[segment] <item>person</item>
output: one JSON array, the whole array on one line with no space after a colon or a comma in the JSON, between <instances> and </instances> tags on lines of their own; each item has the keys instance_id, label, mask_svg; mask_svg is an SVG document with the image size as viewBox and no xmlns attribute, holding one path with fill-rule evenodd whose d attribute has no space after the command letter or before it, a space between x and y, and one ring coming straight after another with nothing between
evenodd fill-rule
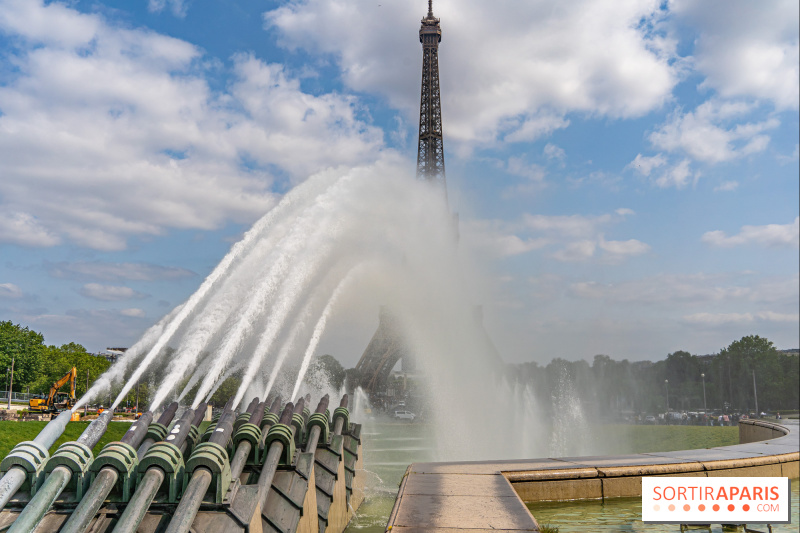
<instances>
[{"instance_id":1,"label":"person","mask_svg":"<svg viewBox=\"0 0 800 533\"><path fill-rule=\"evenodd\" d=\"M779 412L778 412L776 417L779 421L781 418L781 416Z\"/></svg>"}]
</instances>

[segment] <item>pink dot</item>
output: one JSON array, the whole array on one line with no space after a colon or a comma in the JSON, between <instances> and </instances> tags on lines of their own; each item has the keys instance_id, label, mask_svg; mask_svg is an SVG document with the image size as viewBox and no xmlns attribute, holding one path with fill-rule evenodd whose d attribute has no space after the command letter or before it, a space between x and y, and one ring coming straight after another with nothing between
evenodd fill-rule
<instances>
[{"instance_id":1,"label":"pink dot","mask_svg":"<svg viewBox=\"0 0 800 533\"><path fill-rule=\"evenodd\" d=\"M705 511L705 506L704 504L700 504L698 507L699 511Z\"/></svg>"},{"instance_id":2,"label":"pink dot","mask_svg":"<svg viewBox=\"0 0 800 533\"><path fill-rule=\"evenodd\" d=\"M692 507L688 504L686 504L683 506L683 510L685 511L689 511L691 508Z\"/></svg>"},{"instance_id":3,"label":"pink dot","mask_svg":"<svg viewBox=\"0 0 800 533\"><path fill-rule=\"evenodd\" d=\"M654 508L653 506L654 511L660 511L660 505L656 504L655 506L654 504Z\"/></svg>"},{"instance_id":4,"label":"pink dot","mask_svg":"<svg viewBox=\"0 0 800 533\"><path fill-rule=\"evenodd\" d=\"M675 510L675 506L674 504L670 504L668 507L669 511L673 511Z\"/></svg>"},{"instance_id":5,"label":"pink dot","mask_svg":"<svg viewBox=\"0 0 800 533\"><path fill-rule=\"evenodd\" d=\"M734 511L735 507L735 505L731 504L730 503L727 507L728 511Z\"/></svg>"}]
</instances>

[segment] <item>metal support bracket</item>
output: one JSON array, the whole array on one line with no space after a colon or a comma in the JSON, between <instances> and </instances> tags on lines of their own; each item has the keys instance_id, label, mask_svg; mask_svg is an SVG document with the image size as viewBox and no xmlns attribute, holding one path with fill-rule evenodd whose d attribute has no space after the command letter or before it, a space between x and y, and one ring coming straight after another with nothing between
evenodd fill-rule
<instances>
[{"instance_id":1,"label":"metal support bracket","mask_svg":"<svg viewBox=\"0 0 800 533\"><path fill-rule=\"evenodd\" d=\"M21 491L28 491L32 497L36 492L44 481L44 477L43 473L45 464L50 457L48 450L41 445L33 441L25 441L17 444L7 456L0 463L0 478L4 475L13 467L19 467L25 470L26 476L26 480L20 488Z\"/></svg>"},{"instance_id":2,"label":"metal support bracket","mask_svg":"<svg viewBox=\"0 0 800 533\"><path fill-rule=\"evenodd\" d=\"M193 473L197 467L203 467L209 469L212 474L212 479L211 486L214 491L214 499L215 503L222 503L231 484L231 473L229 459L227 451L220 445L210 442L206 442L199 444L187 462L185 472L183 479L183 488L185 490Z\"/></svg>"},{"instance_id":3,"label":"metal support bracket","mask_svg":"<svg viewBox=\"0 0 800 533\"><path fill-rule=\"evenodd\" d=\"M160 467L165 473L165 479L158 492L165 492L168 503L176 503L178 499L182 487L185 468L182 455L179 449L172 444L165 442L159 442L154 444L140 462L137 468L137 484L139 483L147 470L151 467Z\"/></svg>"},{"instance_id":4,"label":"metal support bracket","mask_svg":"<svg viewBox=\"0 0 800 533\"><path fill-rule=\"evenodd\" d=\"M98 473L105 466L113 468L118 472L119 479L109 495L109 501L128 502L133 494L136 480L136 469L138 465L137 453L131 445L121 442L111 442L104 447L90 466L91 478L93 483Z\"/></svg>"},{"instance_id":5,"label":"metal support bracket","mask_svg":"<svg viewBox=\"0 0 800 533\"><path fill-rule=\"evenodd\" d=\"M246 461L245 465L254 465L258 464L259 452L258 447L262 434L262 432L260 428L254 424L244 423L233 437L233 449L237 449L240 442L245 441L249 442L251 445L251 449Z\"/></svg>"},{"instance_id":6,"label":"metal support bracket","mask_svg":"<svg viewBox=\"0 0 800 533\"><path fill-rule=\"evenodd\" d=\"M63 443L56 451L50 459L46 462L44 470L46 479L53 470L59 466L63 466L69 469L72 474L69 482L65 488L65 491L75 493L75 499L80 500L88 488L90 480L90 475L89 468L94 459L92 452L87 446L76 441Z\"/></svg>"}]
</instances>

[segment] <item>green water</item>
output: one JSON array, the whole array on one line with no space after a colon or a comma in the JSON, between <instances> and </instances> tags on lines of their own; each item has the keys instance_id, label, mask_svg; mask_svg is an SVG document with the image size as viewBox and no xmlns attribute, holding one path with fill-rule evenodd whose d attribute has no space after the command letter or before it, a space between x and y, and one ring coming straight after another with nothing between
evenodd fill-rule
<instances>
[{"instance_id":1,"label":"green water","mask_svg":"<svg viewBox=\"0 0 800 533\"><path fill-rule=\"evenodd\" d=\"M606 501L542 502L527 504L540 525L547 525L559 528L559 533L586 532L677 532L681 530L677 524L644 524L641 520L641 498L621 498ZM793 479L792 484L791 509L791 524L775 524L771 527L774 533L797 532L800 517L799 504L800 496L798 479ZM735 529L722 529L721 524L712 525L711 532L716 533L738 531ZM748 524L748 528L766 532L768 528L763 524ZM693 531L709 531L706 529Z\"/></svg>"},{"instance_id":2,"label":"green water","mask_svg":"<svg viewBox=\"0 0 800 533\"><path fill-rule=\"evenodd\" d=\"M420 424L400 423L388 422L368 422L363 424L362 441L366 479L365 501L358 510L357 514L348 527L345 533L383 533L396 497L401 479L410 463L415 462L425 462L434 460L434 452L430 437L430 427Z\"/></svg>"},{"instance_id":3,"label":"green water","mask_svg":"<svg viewBox=\"0 0 800 533\"><path fill-rule=\"evenodd\" d=\"M400 482L410 463L448 460L436 454L430 425L402 423L381 419L365 422L362 429L365 476L365 499L345 533L383 533L396 497ZM557 526L560 533L597 531L604 532L624 531L671 532L680 531L677 525L642 524L640 498L610 500L605 503L593 501L540 503L528 506L539 523ZM613 446L602 452L611 454L653 452L675 449L675 440L684 445L688 426L676 427L675 434L653 440L648 426L631 426L625 448ZM792 525L773 525L773 532L798 532L798 481L792 480ZM727 435L720 436L715 432L708 432L705 438L710 440L701 444L709 447L730 444L736 442L717 441ZM713 533L723 532L719 525ZM766 532L766 526L754 528ZM613 432L619 432L619 426Z\"/></svg>"}]
</instances>

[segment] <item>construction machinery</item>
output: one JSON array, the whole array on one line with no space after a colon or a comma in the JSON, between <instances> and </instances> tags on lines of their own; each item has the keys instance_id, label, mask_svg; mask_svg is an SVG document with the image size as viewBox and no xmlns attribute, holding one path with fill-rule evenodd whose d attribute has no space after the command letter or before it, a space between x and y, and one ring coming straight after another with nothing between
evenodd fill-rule
<instances>
[{"instance_id":1,"label":"construction machinery","mask_svg":"<svg viewBox=\"0 0 800 533\"><path fill-rule=\"evenodd\" d=\"M76 384L77 370L74 366L61 378L52 384L47 398L42 397L29 399L29 410L34 412L47 413L57 413L72 408L76 402ZM59 392L60 388L67 383L69 381L69 392Z\"/></svg>"}]
</instances>

